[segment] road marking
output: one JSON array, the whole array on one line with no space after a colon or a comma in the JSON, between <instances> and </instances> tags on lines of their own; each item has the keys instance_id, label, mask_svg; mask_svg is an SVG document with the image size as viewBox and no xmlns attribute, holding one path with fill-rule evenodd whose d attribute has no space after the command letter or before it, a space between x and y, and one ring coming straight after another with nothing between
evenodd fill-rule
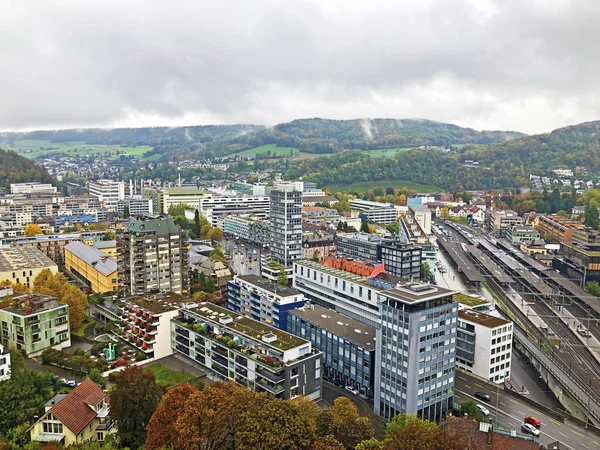
<instances>
[{"instance_id":1,"label":"road marking","mask_svg":"<svg viewBox=\"0 0 600 450\"><path fill-rule=\"evenodd\" d=\"M467 387L465 388L472 389L470 386L466 385L464 386Z\"/></svg>"},{"instance_id":2,"label":"road marking","mask_svg":"<svg viewBox=\"0 0 600 450\"><path fill-rule=\"evenodd\" d=\"M509 401L515 404L520 405L520 403L512 399L509 399Z\"/></svg>"},{"instance_id":3,"label":"road marking","mask_svg":"<svg viewBox=\"0 0 600 450\"><path fill-rule=\"evenodd\" d=\"M467 379L461 376L458 376L458 378L464 381L469 381Z\"/></svg>"},{"instance_id":4,"label":"road marking","mask_svg":"<svg viewBox=\"0 0 600 450\"><path fill-rule=\"evenodd\" d=\"M538 415L542 415L542 413L540 413L540 412L533 409L530 410L534 412L533 413L537 414Z\"/></svg>"},{"instance_id":5,"label":"road marking","mask_svg":"<svg viewBox=\"0 0 600 450\"><path fill-rule=\"evenodd\" d=\"M600 446L600 442L594 440L593 443L596 445Z\"/></svg>"},{"instance_id":6,"label":"road marking","mask_svg":"<svg viewBox=\"0 0 600 450\"><path fill-rule=\"evenodd\" d=\"M499 403L504 406L506 407L509 405L501 401Z\"/></svg>"},{"instance_id":7,"label":"road marking","mask_svg":"<svg viewBox=\"0 0 600 450\"><path fill-rule=\"evenodd\" d=\"M516 424L512 422L508 422L509 425L512 426L516 427L517 425Z\"/></svg>"},{"instance_id":8,"label":"road marking","mask_svg":"<svg viewBox=\"0 0 600 450\"><path fill-rule=\"evenodd\" d=\"M522 415L527 415L525 413L519 410L518 412L517 410L518 413Z\"/></svg>"},{"instance_id":9,"label":"road marking","mask_svg":"<svg viewBox=\"0 0 600 450\"><path fill-rule=\"evenodd\" d=\"M555 424L561 426L559 425L563 425L561 423L551 418L548 419Z\"/></svg>"},{"instance_id":10,"label":"road marking","mask_svg":"<svg viewBox=\"0 0 600 450\"><path fill-rule=\"evenodd\" d=\"M583 434L580 433L572 429L570 429L570 431L577 435L581 437L584 437Z\"/></svg>"},{"instance_id":11,"label":"road marking","mask_svg":"<svg viewBox=\"0 0 600 450\"><path fill-rule=\"evenodd\" d=\"M485 387L477 383L475 383L475 386L477 386L483 389L485 389Z\"/></svg>"},{"instance_id":12,"label":"road marking","mask_svg":"<svg viewBox=\"0 0 600 450\"><path fill-rule=\"evenodd\" d=\"M560 430L559 433L560 434L563 436L567 437L568 439L568 435L564 433L563 434Z\"/></svg>"},{"instance_id":13,"label":"road marking","mask_svg":"<svg viewBox=\"0 0 600 450\"><path fill-rule=\"evenodd\" d=\"M590 447L582 443L580 444L583 448L584 447L588 449L592 449Z\"/></svg>"}]
</instances>

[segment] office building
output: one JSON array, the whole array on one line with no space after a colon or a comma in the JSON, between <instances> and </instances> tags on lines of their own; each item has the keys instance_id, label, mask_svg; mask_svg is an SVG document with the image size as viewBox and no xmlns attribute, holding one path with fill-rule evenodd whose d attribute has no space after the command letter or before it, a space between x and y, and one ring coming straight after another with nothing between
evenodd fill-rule
<instances>
[{"instance_id":1,"label":"office building","mask_svg":"<svg viewBox=\"0 0 600 450\"><path fill-rule=\"evenodd\" d=\"M368 281L380 275L385 275L383 264L376 262L368 262L328 257L320 263L309 260L296 261L294 265L293 280L293 286L313 303L332 309L344 315L371 326L378 326L380 320L379 305L377 299L379 288Z\"/></svg>"},{"instance_id":2,"label":"office building","mask_svg":"<svg viewBox=\"0 0 600 450\"><path fill-rule=\"evenodd\" d=\"M237 313L285 331L287 327L287 315L290 310L303 306L306 302L302 293L295 289L286 286L282 286L255 275L246 275L244 276L235 276L233 280L228 282L228 297L227 304L228 308Z\"/></svg>"},{"instance_id":3,"label":"office building","mask_svg":"<svg viewBox=\"0 0 600 450\"><path fill-rule=\"evenodd\" d=\"M0 248L0 281L8 281L11 283L20 283L32 288L35 277L44 269L48 269L53 273L58 273L58 265L36 248L30 247L21 247L12 246L8 247Z\"/></svg>"},{"instance_id":4,"label":"office building","mask_svg":"<svg viewBox=\"0 0 600 450\"><path fill-rule=\"evenodd\" d=\"M13 247L30 248L36 248L57 264L64 264L64 247L72 242L87 240L91 240L92 242L96 239L100 239L104 234L104 232L98 231L90 231L92 232L72 233L47 235L25 236L21 236L14 239L2 239L3 244L9 244Z\"/></svg>"},{"instance_id":5,"label":"office building","mask_svg":"<svg viewBox=\"0 0 600 450\"><path fill-rule=\"evenodd\" d=\"M6 347L21 350L29 357L38 356L47 348L61 349L69 347L71 343L70 338L69 309L68 305L59 303L56 298L40 294L32 294L13 297L6 297L0 300L0 343Z\"/></svg>"},{"instance_id":6,"label":"office building","mask_svg":"<svg viewBox=\"0 0 600 450\"><path fill-rule=\"evenodd\" d=\"M11 368L11 359L10 351L7 347L0 344L0 382L10 378Z\"/></svg>"},{"instance_id":7,"label":"office building","mask_svg":"<svg viewBox=\"0 0 600 450\"><path fill-rule=\"evenodd\" d=\"M271 238L270 229L270 221L261 220L254 216L224 216L222 222L217 224L225 234L234 238L243 240L249 243L264 247L268 246Z\"/></svg>"},{"instance_id":8,"label":"office building","mask_svg":"<svg viewBox=\"0 0 600 450\"><path fill-rule=\"evenodd\" d=\"M270 196L239 196L237 197L207 197L199 200L199 211L213 226L217 226L216 218L225 211L229 214L234 214L238 211L250 212L254 216L263 220L269 218L270 204Z\"/></svg>"},{"instance_id":9,"label":"office building","mask_svg":"<svg viewBox=\"0 0 600 450\"><path fill-rule=\"evenodd\" d=\"M258 184L242 182L237 181L233 183L233 189L237 193L241 195L256 196L265 196L268 194L267 190L267 186L263 184Z\"/></svg>"},{"instance_id":10,"label":"office building","mask_svg":"<svg viewBox=\"0 0 600 450\"><path fill-rule=\"evenodd\" d=\"M27 183L10 183L10 194L24 194L47 193L57 193L57 188L51 184L35 182L31 182Z\"/></svg>"},{"instance_id":11,"label":"office building","mask_svg":"<svg viewBox=\"0 0 600 450\"><path fill-rule=\"evenodd\" d=\"M301 308L290 311L287 317L289 332L311 342L314 347L323 353L324 375L325 379L347 386L351 386L367 397L372 398L374 390L374 381L376 337L376 329L319 305L310 304Z\"/></svg>"},{"instance_id":12,"label":"office building","mask_svg":"<svg viewBox=\"0 0 600 450\"><path fill-rule=\"evenodd\" d=\"M156 198L159 213L168 213L170 207L173 206L184 205L194 210L199 208L199 201L207 196L205 192L195 187L172 187L157 191ZM143 195L147 198L151 198L153 197L151 193L146 194L146 190Z\"/></svg>"},{"instance_id":13,"label":"office building","mask_svg":"<svg viewBox=\"0 0 600 450\"><path fill-rule=\"evenodd\" d=\"M146 354L148 358L158 359L174 354L170 345L171 335L171 329L170 320L178 316L178 310L185 299L180 294L170 293L145 295L141 297L134 296L125 298L118 304L111 304L118 307L118 312L120 319L118 326L114 333L122 339ZM103 310L99 308L98 312L102 314Z\"/></svg>"},{"instance_id":14,"label":"office building","mask_svg":"<svg viewBox=\"0 0 600 450\"><path fill-rule=\"evenodd\" d=\"M153 203L151 199L133 198L126 198L123 200L118 201L117 208L117 212L121 215L128 217L146 216L150 215L154 213Z\"/></svg>"},{"instance_id":15,"label":"office building","mask_svg":"<svg viewBox=\"0 0 600 450\"><path fill-rule=\"evenodd\" d=\"M381 224L385 224L396 223L399 214L393 204L383 203L357 199L353 199L349 201L351 208L359 210L362 219Z\"/></svg>"},{"instance_id":16,"label":"office building","mask_svg":"<svg viewBox=\"0 0 600 450\"><path fill-rule=\"evenodd\" d=\"M411 216L408 215L403 217L399 221L399 232L398 241L403 244L412 244L413 246L421 249L420 264L426 263L433 275L435 275L437 264L437 250L431 241L429 237L422 228L420 224ZM393 271L386 266L386 270L390 273L394 275L400 276L400 274ZM416 279L413 272L412 276Z\"/></svg>"},{"instance_id":17,"label":"office building","mask_svg":"<svg viewBox=\"0 0 600 450\"><path fill-rule=\"evenodd\" d=\"M172 339L171 344L177 356L184 357L185 361L209 371L222 380L232 381L257 392L266 392L278 398L288 400L302 395L311 400L317 400L321 398L322 353L314 349L309 341L246 317L239 316L231 311L209 303L192 304L181 307L179 316L171 321Z\"/></svg>"},{"instance_id":18,"label":"office building","mask_svg":"<svg viewBox=\"0 0 600 450\"><path fill-rule=\"evenodd\" d=\"M494 210L492 211L486 210L485 215L485 219L486 227L493 232L494 236L502 236L505 229L516 225L519 226L523 224L523 220L516 212L508 210Z\"/></svg>"},{"instance_id":19,"label":"office building","mask_svg":"<svg viewBox=\"0 0 600 450\"><path fill-rule=\"evenodd\" d=\"M421 228L426 235L431 235L431 212L427 206L421 205L408 205L408 214L414 221L418 223Z\"/></svg>"},{"instance_id":20,"label":"office building","mask_svg":"<svg viewBox=\"0 0 600 450\"><path fill-rule=\"evenodd\" d=\"M335 238L335 243L337 254L341 256L344 256L366 260L372 260L376 261L380 257L379 246L384 243L383 237L380 235L361 232L356 232L352 233L338 233Z\"/></svg>"},{"instance_id":21,"label":"office building","mask_svg":"<svg viewBox=\"0 0 600 450\"><path fill-rule=\"evenodd\" d=\"M417 414L418 417L438 423L443 420L452 407L454 395L455 358L457 319L458 308L452 297L456 292L432 285L417 283L389 285L378 297L381 304L381 328L377 329L376 350L376 361L374 405L375 413L389 420L398 414Z\"/></svg>"},{"instance_id":22,"label":"office building","mask_svg":"<svg viewBox=\"0 0 600 450\"><path fill-rule=\"evenodd\" d=\"M485 313L467 309L461 309L458 313L458 324L456 350L456 362L458 367L485 379L498 383L503 383L505 379L510 377L511 365L513 331L511 322Z\"/></svg>"},{"instance_id":23,"label":"office building","mask_svg":"<svg viewBox=\"0 0 600 450\"><path fill-rule=\"evenodd\" d=\"M116 292L118 289L118 276L117 261L115 257L110 257L105 253L82 242L73 242L65 246L65 269L86 285L88 289L96 293Z\"/></svg>"},{"instance_id":24,"label":"office building","mask_svg":"<svg viewBox=\"0 0 600 450\"><path fill-rule=\"evenodd\" d=\"M278 189L271 190L270 219L271 238L270 245L270 255L273 260L285 267L290 267L296 259L301 258L302 238L302 195L301 191L295 190L292 183L277 185Z\"/></svg>"},{"instance_id":25,"label":"office building","mask_svg":"<svg viewBox=\"0 0 600 450\"><path fill-rule=\"evenodd\" d=\"M380 254L379 259L384 265L386 272L403 280L420 280L421 276L421 266L423 249L411 243L403 243L398 242L385 245L380 245L379 250Z\"/></svg>"},{"instance_id":26,"label":"office building","mask_svg":"<svg viewBox=\"0 0 600 450\"><path fill-rule=\"evenodd\" d=\"M188 269L188 261L189 239L186 231L182 231L171 217L140 217L130 220L128 228L118 236L117 243L119 250L118 258L119 272L119 290L127 295L142 295L148 292L174 292L180 294L187 293L189 288Z\"/></svg>"},{"instance_id":27,"label":"office building","mask_svg":"<svg viewBox=\"0 0 600 450\"><path fill-rule=\"evenodd\" d=\"M100 180L96 181L90 181L88 185L89 195L96 198L101 202L103 202L110 211L117 211L118 203L120 200L124 200L125 197L124 182L121 182L109 180Z\"/></svg>"},{"instance_id":28,"label":"office building","mask_svg":"<svg viewBox=\"0 0 600 450\"><path fill-rule=\"evenodd\" d=\"M522 242L530 241L534 241L540 238L538 231L534 229L531 225L516 225L514 226L505 228L504 233L505 237L515 246L520 246Z\"/></svg>"}]
</instances>

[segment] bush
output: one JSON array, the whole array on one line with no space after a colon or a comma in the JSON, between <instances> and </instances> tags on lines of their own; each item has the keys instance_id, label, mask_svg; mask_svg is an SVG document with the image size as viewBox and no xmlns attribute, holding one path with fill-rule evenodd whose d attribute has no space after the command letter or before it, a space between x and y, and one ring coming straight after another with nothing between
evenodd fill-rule
<instances>
[{"instance_id":1,"label":"bush","mask_svg":"<svg viewBox=\"0 0 600 450\"><path fill-rule=\"evenodd\" d=\"M118 372L112 372L108 374L108 380L113 383L116 381L118 374Z\"/></svg>"},{"instance_id":2,"label":"bush","mask_svg":"<svg viewBox=\"0 0 600 450\"><path fill-rule=\"evenodd\" d=\"M147 358L146 354L142 352L137 352L135 356L136 361L143 361L147 359Z\"/></svg>"},{"instance_id":3,"label":"bush","mask_svg":"<svg viewBox=\"0 0 600 450\"><path fill-rule=\"evenodd\" d=\"M122 367L126 365L127 365L127 361L122 359L123 360L118 360L115 365L117 366L115 367Z\"/></svg>"},{"instance_id":4,"label":"bush","mask_svg":"<svg viewBox=\"0 0 600 450\"><path fill-rule=\"evenodd\" d=\"M66 351L51 349L45 349L42 354L42 362L45 364L54 365L66 368L75 371L87 374L89 374L92 369L96 368L101 370L104 366L104 362L89 359L88 357Z\"/></svg>"}]
</instances>

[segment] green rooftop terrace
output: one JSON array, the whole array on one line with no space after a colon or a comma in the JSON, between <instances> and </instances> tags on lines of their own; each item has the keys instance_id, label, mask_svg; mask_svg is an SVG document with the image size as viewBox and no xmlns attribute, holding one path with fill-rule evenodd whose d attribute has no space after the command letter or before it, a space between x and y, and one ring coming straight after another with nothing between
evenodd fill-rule
<instances>
[{"instance_id":1,"label":"green rooftop terrace","mask_svg":"<svg viewBox=\"0 0 600 450\"><path fill-rule=\"evenodd\" d=\"M464 294L460 293L459 294L455 294L453 298L459 303L470 307L475 307L483 305L489 303L487 300L478 298Z\"/></svg>"},{"instance_id":2,"label":"green rooftop terrace","mask_svg":"<svg viewBox=\"0 0 600 450\"><path fill-rule=\"evenodd\" d=\"M161 294L148 294L143 297L135 296L129 297L115 301L115 304L120 307L123 307L128 304L135 305L151 313L158 314L174 310L179 308L181 303L186 300L184 296L171 292L167 293Z\"/></svg>"},{"instance_id":3,"label":"green rooftop terrace","mask_svg":"<svg viewBox=\"0 0 600 450\"><path fill-rule=\"evenodd\" d=\"M238 334L256 340L260 341L262 345L269 345L282 351L286 351L291 349L308 343L308 341L290 334L278 329L246 317L241 316L230 310L208 303L201 303L199 306L189 309L189 311L206 319L222 329L226 332L227 329L233 330ZM263 341L262 337L269 334L276 335L276 340L269 342ZM226 324L220 323L219 319L224 319L227 315L233 320Z\"/></svg>"}]
</instances>

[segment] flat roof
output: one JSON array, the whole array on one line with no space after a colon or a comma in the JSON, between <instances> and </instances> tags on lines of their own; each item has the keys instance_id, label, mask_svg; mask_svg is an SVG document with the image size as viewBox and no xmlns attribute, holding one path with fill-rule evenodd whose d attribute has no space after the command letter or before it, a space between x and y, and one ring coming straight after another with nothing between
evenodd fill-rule
<instances>
[{"instance_id":1,"label":"flat roof","mask_svg":"<svg viewBox=\"0 0 600 450\"><path fill-rule=\"evenodd\" d=\"M469 306L474 307L490 303L490 302L484 299L477 298L466 294L460 293L454 295L454 299L460 304L463 304Z\"/></svg>"},{"instance_id":2,"label":"flat roof","mask_svg":"<svg viewBox=\"0 0 600 450\"><path fill-rule=\"evenodd\" d=\"M214 322L221 328L233 330L240 334L252 339L258 340L264 345L269 345L284 351L309 343L308 341L276 328L249 318L239 315L234 311L209 303L204 302L198 305L191 306L187 310ZM272 342L266 342L262 340L263 335L273 334L278 338ZM220 323L219 319L227 317L231 317L232 321L226 324Z\"/></svg>"},{"instance_id":3,"label":"flat roof","mask_svg":"<svg viewBox=\"0 0 600 450\"><path fill-rule=\"evenodd\" d=\"M15 271L36 268L45 268L55 266L57 264L35 247L31 246L12 246L4 248L0 248L0 272Z\"/></svg>"},{"instance_id":4,"label":"flat roof","mask_svg":"<svg viewBox=\"0 0 600 450\"><path fill-rule=\"evenodd\" d=\"M64 247L65 252L70 252L88 265L92 267L103 275L108 276L114 273L118 270L117 262L116 258L109 257L107 254L96 248L87 245L80 241L75 241L68 244Z\"/></svg>"},{"instance_id":5,"label":"flat roof","mask_svg":"<svg viewBox=\"0 0 600 450\"><path fill-rule=\"evenodd\" d=\"M413 304L431 300L459 293L459 291L447 289L437 285L428 284L417 282L408 282L403 284L398 284L395 288L386 290L381 293L388 297L408 303Z\"/></svg>"},{"instance_id":6,"label":"flat roof","mask_svg":"<svg viewBox=\"0 0 600 450\"><path fill-rule=\"evenodd\" d=\"M0 302L0 309L20 316L29 316L57 308L69 306L62 304L54 297L41 294L31 294L29 295L25 295L9 297L4 297Z\"/></svg>"},{"instance_id":7,"label":"flat roof","mask_svg":"<svg viewBox=\"0 0 600 450\"><path fill-rule=\"evenodd\" d=\"M175 223L173 218L169 217L142 217L138 218L131 218L127 230L129 232L147 234L162 234L177 233L181 232L181 228Z\"/></svg>"},{"instance_id":8,"label":"flat roof","mask_svg":"<svg viewBox=\"0 0 600 450\"><path fill-rule=\"evenodd\" d=\"M412 209L414 213L415 212L424 212L428 213L431 211L426 206L419 204L410 204L412 205L408 205L409 209Z\"/></svg>"},{"instance_id":9,"label":"flat roof","mask_svg":"<svg viewBox=\"0 0 600 450\"><path fill-rule=\"evenodd\" d=\"M346 339L354 342L368 350L374 350L376 345L375 336L376 338L376 329L332 310L319 305L310 304L302 308L294 309L288 313L293 314L319 326Z\"/></svg>"},{"instance_id":10,"label":"flat roof","mask_svg":"<svg viewBox=\"0 0 600 450\"><path fill-rule=\"evenodd\" d=\"M259 287L272 293L284 297L293 296L302 294L301 292L293 288L286 286L282 286L271 281L254 274L249 274L251 275L236 276L236 278L254 285Z\"/></svg>"},{"instance_id":11,"label":"flat roof","mask_svg":"<svg viewBox=\"0 0 600 450\"><path fill-rule=\"evenodd\" d=\"M181 304L186 299L181 295L171 292L161 294L147 294L143 297L135 296L127 297L116 302L130 303L132 306L136 306L155 314L159 314L180 308Z\"/></svg>"},{"instance_id":12,"label":"flat roof","mask_svg":"<svg viewBox=\"0 0 600 450\"><path fill-rule=\"evenodd\" d=\"M117 247L116 240L109 240L105 241L101 240L99 241L95 241L93 245L93 247L98 249L109 248Z\"/></svg>"},{"instance_id":13,"label":"flat roof","mask_svg":"<svg viewBox=\"0 0 600 450\"><path fill-rule=\"evenodd\" d=\"M478 324L484 326L488 328L496 328L500 326L506 325L510 323L510 321L500 318L481 312L465 309L467 310L458 310L458 316L459 320L463 320Z\"/></svg>"}]
</instances>

